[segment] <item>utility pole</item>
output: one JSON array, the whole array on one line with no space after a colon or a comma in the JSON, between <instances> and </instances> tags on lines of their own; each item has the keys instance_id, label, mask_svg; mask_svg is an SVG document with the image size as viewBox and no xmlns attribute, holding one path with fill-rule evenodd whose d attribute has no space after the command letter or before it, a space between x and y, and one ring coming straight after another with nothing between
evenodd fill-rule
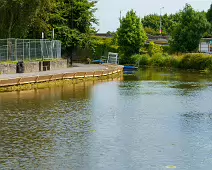
<instances>
[{"instance_id":1,"label":"utility pole","mask_svg":"<svg viewBox=\"0 0 212 170\"><path fill-rule=\"evenodd\" d=\"M160 9L160 36L162 33L162 9L164 9L164 7L163 7L161 8Z\"/></svg>"}]
</instances>

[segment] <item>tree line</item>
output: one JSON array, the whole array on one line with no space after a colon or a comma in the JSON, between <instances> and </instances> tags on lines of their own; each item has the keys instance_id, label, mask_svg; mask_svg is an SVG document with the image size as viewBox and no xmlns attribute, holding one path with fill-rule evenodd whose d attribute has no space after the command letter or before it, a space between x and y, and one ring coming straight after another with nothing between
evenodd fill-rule
<instances>
[{"instance_id":1,"label":"tree line","mask_svg":"<svg viewBox=\"0 0 212 170\"><path fill-rule=\"evenodd\" d=\"M98 1L80 0L16 0L0 0L0 39L9 38L17 38L40 39L43 31L46 39L52 39L53 28L55 33L55 39L61 40L64 51L68 52L75 47L83 47L91 44L91 34L95 33L95 29L92 25L97 24L97 20L94 14L96 10L95 6Z\"/></svg>"},{"instance_id":2,"label":"tree line","mask_svg":"<svg viewBox=\"0 0 212 170\"><path fill-rule=\"evenodd\" d=\"M120 27L114 35L114 38L109 41L94 37L96 32L94 25L99 23L95 17L96 5L97 1L81 0L0 0L0 38L17 38L40 39L43 31L46 39L52 39L53 28L55 32L55 38L62 42L63 51L70 55L70 53L75 47L86 48L90 48L95 55L102 53L102 50L97 48L109 49L114 50L124 56L129 58L129 56L145 51L145 43L147 39L147 34L158 35L160 27L160 16L153 14L146 16L142 19L136 15L136 12L132 10L127 13L126 16L120 19ZM188 4L186 4L183 10L171 15L166 14L162 16L162 35L170 35L170 39L169 41L172 52L195 52L198 48L200 40L203 37L212 35L211 27L212 21L212 4L208 12L200 12L196 11Z\"/></svg>"},{"instance_id":3,"label":"tree line","mask_svg":"<svg viewBox=\"0 0 212 170\"><path fill-rule=\"evenodd\" d=\"M180 19L182 15L183 10L182 10L178 12L177 13L168 15L168 14L161 15L161 16L157 14L152 14L145 16L141 19L142 21L143 26L147 34L156 35L160 35L160 18L162 22L162 35L171 35L173 29L179 22L180 24ZM212 24L212 4L209 9L206 11L200 11L202 12L195 11L196 13L204 15L209 23ZM212 37L212 29L208 29L203 35L203 37Z\"/></svg>"},{"instance_id":4,"label":"tree line","mask_svg":"<svg viewBox=\"0 0 212 170\"><path fill-rule=\"evenodd\" d=\"M186 53L197 52L201 38L207 33L208 35L211 34L212 14L212 5L207 13L203 12L199 12L194 10L190 4L186 4L183 10L175 14L169 15L163 15L163 29L164 35L170 35L169 43L170 45L170 51L173 53ZM131 10L120 21L120 27L117 31L117 43L119 47L121 55L122 54L124 63L133 59L129 57L136 54L140 54L145 51L148 51L148 46L145 50L145 43L147 39L146 33L153 34L157 32L159 33L160 24L160 20L159 16L155 15L148 15L141 19L137 16L135 11Z\"/></svg>"}]
</instances>

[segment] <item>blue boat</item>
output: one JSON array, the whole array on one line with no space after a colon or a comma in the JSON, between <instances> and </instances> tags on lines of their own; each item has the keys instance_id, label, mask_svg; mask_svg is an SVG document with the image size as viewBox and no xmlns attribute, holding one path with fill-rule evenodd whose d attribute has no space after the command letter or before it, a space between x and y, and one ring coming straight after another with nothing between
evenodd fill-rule
<instances>
[{"instance_id":1,"label":"blue boat","mask_svg":"<svg viewBox=\"0 0 212 170\"><path fill-rule=\"evenodd\" d=\"M124 71L135 71L139 68L138 67L132 66L124 66Z\"/></svg>"},{"instance_id":2,"label":"blue boat","mask_svg":"<svg viewBox=\"0 0 212 170\"><path fill-rule=\"evenodd\" d=\"M102 64L105 63L101 60L93 60L92 63L98 64Z\"/></svg>"}]
</instances>

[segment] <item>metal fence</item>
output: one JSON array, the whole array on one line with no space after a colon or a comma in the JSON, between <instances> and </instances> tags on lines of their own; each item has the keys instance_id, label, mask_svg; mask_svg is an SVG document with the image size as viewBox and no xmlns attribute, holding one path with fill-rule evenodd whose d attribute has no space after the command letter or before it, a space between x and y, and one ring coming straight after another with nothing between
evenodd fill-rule
<instances>
[{"instance_id":1,"label":"metal fence","mask_svg":"<svg viewBox=\"0 0 212 170\"><path fill-rule=\"evenodd\" d=\"M47 40L43 39L39 40L33 39L0 39L0 62L3 61L16 61L33 60L52 59L56 59L61 58L61 42L57 40Z\"/></svg>"}]
</instances>

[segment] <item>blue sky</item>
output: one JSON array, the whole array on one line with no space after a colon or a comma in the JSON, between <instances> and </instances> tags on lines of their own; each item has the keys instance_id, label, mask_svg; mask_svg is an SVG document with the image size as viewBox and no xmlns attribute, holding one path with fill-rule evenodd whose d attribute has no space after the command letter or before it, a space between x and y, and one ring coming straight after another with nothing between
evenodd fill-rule
<instances>
[{"instance_id":1,"label":"blue sky","mask_svg":"<svg viewBox=\"0 0 212 170\"><path fill-rule=\"evenodd\" d=\"M99 18L99 26L96 26L97 30L102 33L109 31L116 31L116 30L119 25L120 10L121 12L122 10L122 15L124 16L128 10L133 9L136 11L138 16L142 17L149 14L154 13L160 13L160 8L163 7L162 13L168 13L168 14L177 12L182 9L185 5L187 3L191 4L194 9L200 11L207 11L210 7L210 3L211 5L212 1L206 0L98 0L97 6L98 10L97 9L96 16L98 20Z\"/></svg>"}]
</instances>

